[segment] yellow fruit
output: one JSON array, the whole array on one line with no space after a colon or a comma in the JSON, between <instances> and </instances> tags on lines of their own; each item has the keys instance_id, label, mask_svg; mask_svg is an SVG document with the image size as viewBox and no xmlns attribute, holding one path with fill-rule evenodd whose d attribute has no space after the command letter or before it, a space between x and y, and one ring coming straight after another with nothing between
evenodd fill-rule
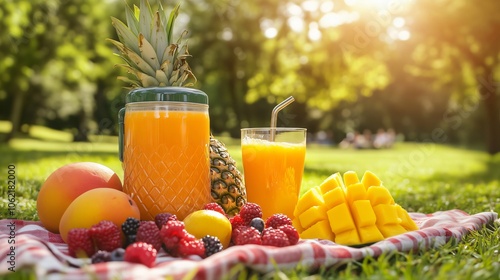
<instances>
[{"instance_id":1,"label":"yellow fruit","mask_svg":"<svg viewBox=\"0 0 500 280\"><path fill-rule=\"evenodd\" d=\"M390 193L382 184L381 180L370 171L366 171L360 182L354 171L349 171L344 174L343 179L340 173L336 173L327 178L322 184L310 189L299 199L294 212L295 216L293 223L297 229L301 238L313 238L328 239L342 245L357 245L376 242L395 235L419 229L403 207L395 203Z\"/></svg>"},{"instance_id":2,"label":"yellow fruit","mask_svg":"<svg viewBox=\"0 0 500 280\"><path fill-rule=\"evenodd\" d=\"M70 230L74 228L89 228L103 220L108 220L112 222L120 228L122 223L129 217L140 219L140 212L136 204L128 195L121 191L109 188L97 188L86 192L77 197L68 207L62 216L59 226L59 231L63 240L67 242L67 235Z\"/></svg>"},{"instance_id":3,"label":"yellow fruit","mask_svg":"<svg viewBox=\"0 0 500 280\"><path fill-rule=\"evenodd\" d=\"M222 244L223 248L227 248L230 242L232 231L231 224L228 218L220 213L212 210L198 210L188 215L184 220L185 228L187 232L193 235L198 239L203 237L207 235L218 237Z\"/></svg>"}]
</instances>

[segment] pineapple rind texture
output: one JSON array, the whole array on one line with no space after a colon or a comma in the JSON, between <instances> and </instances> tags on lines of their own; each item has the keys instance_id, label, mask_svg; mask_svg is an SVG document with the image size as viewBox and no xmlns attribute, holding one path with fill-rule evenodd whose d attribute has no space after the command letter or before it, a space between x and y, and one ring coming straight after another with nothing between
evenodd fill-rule
<instances>
[{"instance_id":1,"label":"pineapple rind texture","mask_svg":"<svg viewBox=\"0 0 500 280\"><path fill-rule=\"evenodd\" d=\"M301 238L313 238L328 239L339 244L353 246L376 242L395 235L419 229L405 209L396 203L389 192L375 174L368 170L360 181L354 172L349 171L342 177L340 173L336 173L327 178L321 185L310 189L299 199L294 212L295 216L293 223L299 232Z\"/></svg>"},{"instance_id":2,"label":"pineapple rind texture","mask_svg":"<svg viewBox=\"0 0 500 280\"><path fill-rule=\"evenodd\" d=\"M226 148L223 143L212 137L210 139L210 152L211 168L210 172L211 176L211 194L213 201L219 204L229 216L239 213L240 209L247 201L246 190L244 183L243 176L236 167L236 163L230 156Z\"/></svg>"}]
</instances>

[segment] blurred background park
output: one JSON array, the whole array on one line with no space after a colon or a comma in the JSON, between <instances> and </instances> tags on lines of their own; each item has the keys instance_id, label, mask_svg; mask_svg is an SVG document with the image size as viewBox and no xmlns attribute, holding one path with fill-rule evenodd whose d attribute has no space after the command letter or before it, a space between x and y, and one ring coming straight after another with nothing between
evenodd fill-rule
<instances>
[{"instance_id":1,"label":"blurred background park","mask_svg":"<svg viewBox=\"0 0 500 280\"><path fill-rule=\"evenodd\" d=\"M175 27L177 34L188 29L189 49L192 56L188 61L198 80L196 87L206 92L210 100L211 129L214 134L240 137L240 128L269 125L270 112L277 103L291 95L297 100L285 110L277 124L281 126L306 127L311 134L311 141L337 145L348 135L371 131L374 136L378 130L392 130L404 141L442 143L482 149L492 154L500 152L500 16L500 0L471 1L467 0L181 0L181 12ZM91 135L117 135L117 111L124 106L125 85L115 77L125 74L114 66L120 62L107 38L117 38L109 17L124 19L125 3L131 5L139 2L127 0L0 0L0 118L9 126L0 136L2 143L27 134L34 124L71 132L74 141L88 141ZM161 2L168 12L179 1L166 0Z\"/></svg>"}]
</instances>

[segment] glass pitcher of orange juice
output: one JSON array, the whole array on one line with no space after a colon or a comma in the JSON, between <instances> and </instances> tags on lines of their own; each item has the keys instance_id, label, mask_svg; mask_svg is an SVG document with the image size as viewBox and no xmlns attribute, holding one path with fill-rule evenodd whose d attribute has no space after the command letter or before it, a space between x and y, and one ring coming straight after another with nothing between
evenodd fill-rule
<instances>
[{"instance_id":1,"label":"glass pitcher of orange juice","mask_svg":"<svg viewBox=\"0 0 500 280\"><path fill-rule=\"evenodd\" d=\"M205 204L211 202L210 190L209 139L210 133L208 107L208 97L204 92L194 89L178 87L159 87L157 88L141 88L133 90L127 94L125 108L120 109L119 118L119 152L124 171L124 181L123 190L133 198L139 207L142 220L153 220L156 215L163 212L175 214L181 220L193 211L202 209Z\"/></svg>"}]
</instances>

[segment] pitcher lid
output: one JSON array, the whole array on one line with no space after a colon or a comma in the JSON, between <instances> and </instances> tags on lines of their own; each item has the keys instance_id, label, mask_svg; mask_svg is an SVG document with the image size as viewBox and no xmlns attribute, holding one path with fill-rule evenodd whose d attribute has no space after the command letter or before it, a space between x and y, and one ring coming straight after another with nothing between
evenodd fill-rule
<instances>
[{"instance_id":1,"label":"pitcher lid","mask_svg":"<svg viewBox=\"0 0 500 280\"><path fill-rule=\"evenodd\" d=\"M126 103L140 102L153 101L165 101L186 102L204 104L208 104L208 96L203 91L191 88L181 87L150 87L146 88L139 88L132 90L127 94L126 99Z\"/></svg>"}]
</instances>

